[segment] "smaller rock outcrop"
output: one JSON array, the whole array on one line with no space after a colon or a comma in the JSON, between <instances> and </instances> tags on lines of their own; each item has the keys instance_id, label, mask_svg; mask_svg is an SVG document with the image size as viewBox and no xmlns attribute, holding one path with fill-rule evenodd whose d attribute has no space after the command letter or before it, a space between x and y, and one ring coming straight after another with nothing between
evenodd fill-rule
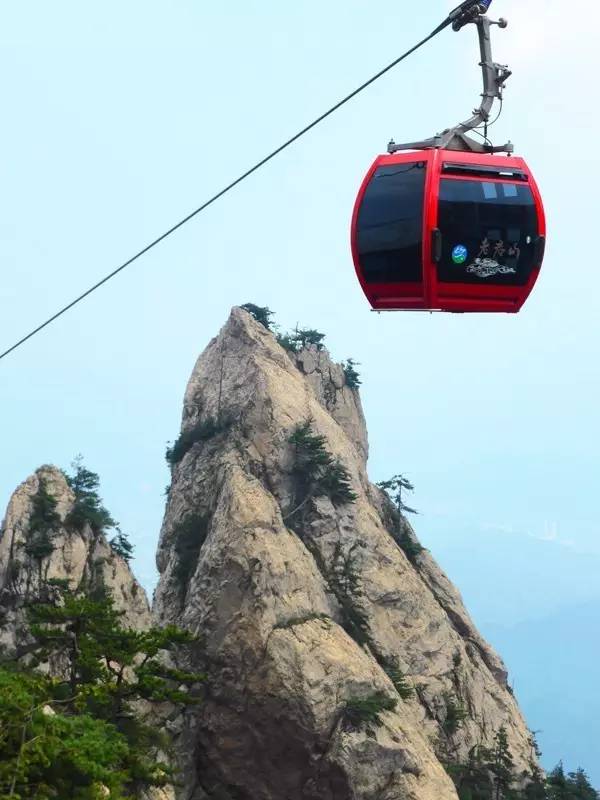
<instances>
[{"instance_id":1,"label":"smaller rock outcrop","mask_svg":"<svg viewBox=\"0 0 600 800\"><path fill-rule=\"evenodd\" d=\"M13 657L26 647L28 635L26 606L46 596L50 580L67 580L70 589L92 591L104 586L109 590L118 609L124 612L124 621L130 627L140 629L149 627L151 620L148 602L144 591L133 575L126 560L114 552L103 534L94 530L88 522L75 527L66 522L76 500L63 472L54 466L42 466L16 489L10 501L0 532L0 657L4 659Z\"/></svg>"}]
</instances>

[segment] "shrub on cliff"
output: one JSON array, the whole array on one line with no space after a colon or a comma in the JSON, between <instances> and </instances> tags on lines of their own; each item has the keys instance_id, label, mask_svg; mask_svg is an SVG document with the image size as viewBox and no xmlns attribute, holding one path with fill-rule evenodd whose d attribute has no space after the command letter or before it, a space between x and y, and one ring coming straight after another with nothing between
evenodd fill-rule
<instances>
[{"instance_id":1,"label":"shrub on cliff","mask_svg":"<svg viewBox=\"0 0 600 800\"><path fill-rule=\"evenodd\" d=\"M167 461L171 467L179 463L190 449L196 444L202 441L207 441L227 429L231 424L230 418L221 418L209 417L203 421L198 423L188 430L182 432L178 438L173 444L168 446L165 455Z\"/></svg>"},{"instance_id":2,"label":"shrub on cliff","mask_svg":"<svg viewBox=\"0 0 600 800\"><path fill-rule=\"evenodd\" d=\"M574 772L566 773L561 762L548 776L547 781L547 793L548 800L598 800L600 794L593 788L585 771L581 768Z\"/></svg>"},{"instance_id":3,"label":"shrub on cliff","mask_svg":"<svg viewBox=\"0 0 600 800\"><path fill-rule=\"evenodd\" d=\"M523 774L516 774L514 761L509 748L506 728L502 726L495 734L492 746L488 747L482 745L473 747L470 751L467 759L462 763L454 762L445 764L448 773L454 781L460 800L599 800L600 796L592 786L587 775L583 769L566 774L561 763L545 777L533 758L527 784L520 789L514 787L523 783ZM537 743L532 739L535 757L541 756Z\"/></svg>"},{"instance_id":4,"label":"shrub on cliff","mask_svg":"<svg viewBox=\"0 0 600 800\"><path fill-rule=\"evenodd\" d=\"M326 335L314 329L307 329L297 328L293 331L282 334L278 332L276 338L279 344L287 350L291 352L296 353L312 345L319 351L324 348L323 341Z\"/></svg>"},{"instance_id":5,"label":"shrub on cliff","mask_svg":"<svg viewBox=\"0 0 600 800\"><path fill-rule=\"evenodd\" d=\"M326 437L314 432L312 428L312 421L310 420L296 426L288 440L294 449L294 459L293 472L297 488L295 495L296 507L288 516L292 517L309 503L312 498L326 495L337 505L356 502L356 495L350 485L350 474L343 464L326 449Z\"/></svg>"},{"instance_id":6,"label":"shrub on cliff","mask_svg":"<svg viewBox=\"0 0 600 800\"><path fill-rule=\"evenodd\" d=\"M54 549L52 542L54 534L61 524L61 520L56 511L56 500L49 492L43 479L41 477L38 490L32 499L32 512L30 517L28 534L24 548L27 555L37 560L41 560L51 555Z\"/></svg>"},{"instance_id":7,"label":"shrub on cliff","mask_svg":"<svg viewBox=\"0 0 600 800\"><path fill-rule=\"evenodd\" d=\"M403 491L414 491L414 486L404 475L399 474L386 481L379 482L376 486L385 491L393 503L396 509L400 513L408 513L417 514L418 512L404 503L403 496Z\"/></svg>"},{"instance_id":8,"label":"shrub on cliff","mask_svg":"<svg viewBox=\"0 0 600 800\"><path fill-rule=\"evenodd\" d=\"M377 486L385 492L389 501L388 507L389 515L387 522L390 532L396 542L403 551L411 563L416 564L418 556L424 549L416 539L409 531L408 526L403 517L403 513L419 513L404 502L403 491L414 491L412 483L402 475L398 474L386 481L379 482Z\"/></svg>"},{"instance_id":9,"label":"shrub on cliff","mask_svg":"<svg viewBox=\"0 0 600 800\"><path fill-rule=\"evenodd\" d=\"M397 700L388 696L381 691L377 691L365 698L353 697L347 700L343 712L343 721L347 728L358 730L364 726L375 725L380 725L382 721L381 714L385 711L393 711L397 705Z\"/></svg>"},{"instance_id":10,"label":"shrub on cliff","mask_svg":"<svg viewBox=\"0 0 600 800\"><path fill-rule=\"evenodd\" d=\"M361 386L360 373L356 370L357 362L350 358L341 364L345 377L346 385L352 389L357 389Z\"/></svg>"},{"instance_id":11,"label":"shrub on cliff","mask_svg":"<svg viewBox=\"0 0 600 800\"><path fill-rule=\"evenodd\" d=\"M74 494L74 503L72 508L65 520L65 524L72 529L81 530L87 523L95 534L100 534L111 528L115 528L117 524L103 504L98 492L99 484L99 476L86 468L83 464L83 458L79 454L72 463L72 473L65 476L68 484Z\"/></svg>"},{"instance_id":12,"label":"shrub on cliff","mask_svg":"<svg viewBox=\"0 0 600 800\"><path fill-rule=\"evenodd\" d=\"M112 551L128 562L132 559L133 555L134 547L129 540L126 534L118 527L116 527L117 533L109 542Z\"/></svg>"},{"instance_id":13,"label":"shrub on cliff","mask_svg":"<svg viewBox=\"0 0 600 800\"><path fill-rule=\"evenodd\" d=\"M453 736L459 729L462 725L464 721L468 716L467 712L463 705L458 702L453 696L446 692L444 698L446 709L445 717L441 727L449 737Z\"/></svg>"},{"instance_id":14,"label":"shrub on cliff","mask_svg":"<svg viewBox=\"0 0 600 800\"><path fill-rule=\"evenodd\" d=\"M274 312L267 307L261 307L251 303L246 303L241 306L241 308L251 314L257 322L264 326L267 330L271 330L271 319L274 315Z\"/></svg>"},{"instance_id":15,"label":"shrub on cliff","mask_svg":"<svg viewBox=\"0 0 600 800\"><path fill-rule=\"evenodd\" d=\"M407 681L404 672L400 669L399 659L396 657L387 657L379 656L375 653L377 660L392 682L401 699L406 700L410 698L414 695L414 689Z\"/></svg>"}]
</instances>

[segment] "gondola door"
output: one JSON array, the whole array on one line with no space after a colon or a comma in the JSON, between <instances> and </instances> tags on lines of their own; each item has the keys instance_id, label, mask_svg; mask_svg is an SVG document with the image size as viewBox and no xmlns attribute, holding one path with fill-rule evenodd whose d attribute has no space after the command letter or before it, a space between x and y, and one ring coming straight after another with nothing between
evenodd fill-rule
<instances>
[{"instance_id":1,"label":"gondola door","mask_svg":"<svg viewBox=\"0 0 600 800\"><path fill-rule=\"evenodd\" d=\"M367 174L358 195L354 211L352 227L352 249L356 272L364 292L375 310L428 308L428 291L424 274L424 265L430 261L426 199L429 193L431 153L405 153L378 157Z\"/></svg>"},{"instance_id":2,"label":"gondola door","mask_svg":"<svg viewBox=\"0 0 600 800\"><path fill-rule=\"evenodd\" d=\"M545 240L545 225L539 193L525 162L517 158L484 157L441 150L436 155L436 174L440 176L437 191L437 217L434 222L434 240L438 244L432 253L434 267L430 280L432 288L432 306L446 311L515 312L521 308L535 283L541 265Z\"/></svg>"}]
</instances>

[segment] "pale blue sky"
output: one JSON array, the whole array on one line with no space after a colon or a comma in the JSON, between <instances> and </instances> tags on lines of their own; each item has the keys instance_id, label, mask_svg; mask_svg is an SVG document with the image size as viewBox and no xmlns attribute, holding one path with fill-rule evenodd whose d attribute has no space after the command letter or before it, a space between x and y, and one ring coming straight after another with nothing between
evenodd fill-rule
<instances>
[{"instance_id":1,"label":"pale blue sky","mask_svg":"<svg viewBox=\"0 0 600 800\"><path fill-rule=\"evenodd\" d=\"M519 316L379 315L371 314L355 280L348 245L349 220L357 187L374 156L393 138L407 140L429 135L469 115L480 91L475 32L445 33L235 191L34 340L0 363L0 506L4 507L13 488L43 461L66 466L78 451L102 478L105 501L136 546L135 569L148 588L155 582L154 555L168 474L163 458L165 442L177 435L183 391L195 359L226 318L232 305L250 301L273 308L283 327L299 323L325 331L333 356L360 361L374 480L404 470L416 483L417 530L426 540L428 524L451 537L463 527L558 539L581 551L600 554L597 532L598 398L597 160L592 136L600 120L587 75L596 57L597 5L564 21L562 1L495 0L491 10L510 19L509 30L495 32L495 56L514 70L494 139L511 138L534 170L547 206L549 237L546 263L534 295ZM0 72L4 77L0 172L0 350L133 253L433 28L452 6L437 0L410 12L385 0L202 3L188 1L31 2L1 4ZM542 28L533 27L537 8L544 10Z\"/></svg>"}]
</instances>

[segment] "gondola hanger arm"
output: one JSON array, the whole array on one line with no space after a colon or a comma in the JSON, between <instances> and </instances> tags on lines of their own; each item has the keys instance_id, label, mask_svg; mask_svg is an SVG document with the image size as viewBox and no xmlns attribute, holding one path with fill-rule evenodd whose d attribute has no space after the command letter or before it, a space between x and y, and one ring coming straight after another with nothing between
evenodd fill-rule
<instances>
[{"instance_id":1,"label":"gondola hanger arm","mask_svg":"<svg viewBox=\"0 0 600 800\"><path fill-rule=\"evenodd\" d=\"M493 153L501 152L510 154L514 152L514 145L510 142L500 146L477 142L466 134L489 122L491 112L495 99L502 100L502 93L506 82L512 73L507 66L496 63L493 58L491 39L491 28L496 25L501 28L507 28L508 22L502 18L496 21L490 19L486 14L492 0L484 0L480 2L465 2L451 12L445 24L452 24L453 30L459 31L468 24L475 24L478 31L483 82L482 102L469 119L426 140L398 145L392 140L388 146L388 153L416 149L445 149L461 151Z\"/></svg>"}]
</instances>

